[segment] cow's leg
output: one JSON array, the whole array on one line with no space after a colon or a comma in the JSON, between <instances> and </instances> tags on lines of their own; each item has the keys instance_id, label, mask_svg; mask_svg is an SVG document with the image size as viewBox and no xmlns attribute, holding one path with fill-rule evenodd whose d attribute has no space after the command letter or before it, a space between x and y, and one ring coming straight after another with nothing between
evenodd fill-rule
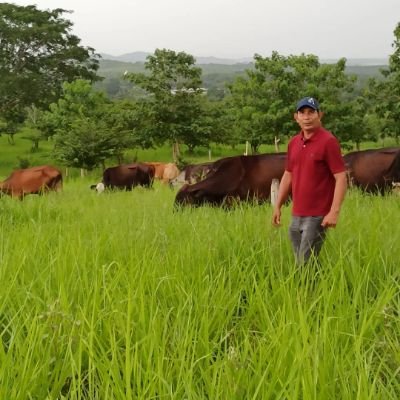
<instances>
[{"instance_id":1,"label":"cow's leg","mask_svg":"<svg viewBox=\"0 0 400 400\"><path fill-rule=\"evenodd\" d=\"M22 191L12 191L11 196L12 198L16 198L21 201L24 199L25 193Z\"/></svg>"},{"instance_id":2,"label":"cow's leg","mask_svg":"<svg viewBox=\"0 0 400 400\"><path fill-rule=\"evenodd\" d=\"M37 194L41 196L42 195L49 191L48 186L46 185L42 185L44 186L40 187L37 193Z\"/></svg>"},{"instance_id":3,"label":"cow's leg","mask_svg":"<svg viewBox=\"0 0 400 400\"><path fill-rule=\"evenodd\" d=\"M238 196L226 196L222 201L222 206L227 209L229 209L233 207L238 205L240 202L240 197ZM218 199L215 203L218 205L219 203Z\"/></svg>"}]
</instances>

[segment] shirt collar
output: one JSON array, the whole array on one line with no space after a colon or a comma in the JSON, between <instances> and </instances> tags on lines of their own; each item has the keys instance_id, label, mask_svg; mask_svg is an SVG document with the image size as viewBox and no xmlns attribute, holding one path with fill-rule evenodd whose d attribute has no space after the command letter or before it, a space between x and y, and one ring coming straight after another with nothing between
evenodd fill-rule
<instances>
[{"instance_id":1,"label":"shirt collar","mask_svg":"<svg viewBox=\"0 0 400 400\"><path fill-rule=\"evenodd\" d=\"M308 142L316 140L316 137L321 130L321 127L316 127L313 134L310 138L306 139L304 136L304 135L303 131L300 131L300 137L303 142Z\"/></svg>"}]
</instances>

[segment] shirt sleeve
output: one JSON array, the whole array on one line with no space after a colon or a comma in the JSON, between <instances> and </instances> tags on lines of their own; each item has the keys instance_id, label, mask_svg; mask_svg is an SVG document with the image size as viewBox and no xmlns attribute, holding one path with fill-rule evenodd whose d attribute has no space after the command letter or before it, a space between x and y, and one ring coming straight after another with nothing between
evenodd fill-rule
<instances>
[{"instance_id":1,"label":"shirt sleeve","mask_svg":"<svg viewBox=\"0 0 400 400\"><path fill-rule=\"evenodd\" d=\"M343 172L346 170L344 160L341 153L340 145L336 137L333 137L328 140L326 148L326 161L332 174Z\"/></svg>"}]
</instances>

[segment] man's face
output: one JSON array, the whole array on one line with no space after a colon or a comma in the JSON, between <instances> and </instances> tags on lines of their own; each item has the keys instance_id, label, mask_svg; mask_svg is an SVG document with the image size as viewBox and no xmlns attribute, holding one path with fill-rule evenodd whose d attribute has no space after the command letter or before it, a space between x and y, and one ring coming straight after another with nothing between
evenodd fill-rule
<instances>
[{"instance_id":1,"label":"man's face","mask_svg":"<svg viewBox=\"0 0 400 400\"><path fill-rule=\"evenodd\" d=\"M309 107L303 107L294 114L295 119L299 125L302 130L306 132L311 131L316 128L321 126L321 121L322 113Z\"/></svg>"}]
</instances>

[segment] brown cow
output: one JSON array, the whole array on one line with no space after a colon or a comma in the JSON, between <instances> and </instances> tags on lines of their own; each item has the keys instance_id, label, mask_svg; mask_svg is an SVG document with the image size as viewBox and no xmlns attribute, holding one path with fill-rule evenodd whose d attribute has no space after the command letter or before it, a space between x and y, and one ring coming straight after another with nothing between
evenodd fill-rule
<instances>
[{"instance_id":1,"label":"brown cow","mask_svg":"<svg viewBox=\"0 0 400 400\"><path fill-rule=\"evenodd\" d=\"M21 199L26 195L31 194L41 194L50 191L59 191L62 187L62 173L56 168L51 166L45 165L24 169L20 169L13 171L11 175L7 179L0 183L0 192Z\"/></svg>"},{"instance_id":2,"label":"brown cow","mask_svg":"<svg viewBox=\"0 0 400 400\"><path fill-rule=\"evenodd\" d=\"M106 188L114 188L130 190L139 185L145 187L151 187L154 179L155 169L152 165L148 165L141 163L134 163L130 164L126 164L108 168L104 170L102 182L96 185L92 185L91 188L101 192Z\"/></svg>"},{"instance_id":3,"label":"brown cow","mask_svg":"<svg viewBox=\"0 0 400 400\"><path fill-rule=\"evenodd\" d=\"M164 183L165 183L169 184L172 180L178 176L180 172L176 165L177 164L172 163L152 162L146 162L143 164L154 166L155 170L155 174L154 178L160 180Z\"/></svg>"},{"instance_id":4,"label":"brown cow","mask_svg":"<svg viewBox=\"0 0 400 400\"><path fill-rule=\"evenodd\" d=\"M204 180L192 185L185 184L178 192L175 199L175 205L192 205L197 206L207 203L215 205L231 204L232 200L251 201L255 200L261 202L268 200L270 193L271 184L273 179L281 179L284 172L286 155L285 153L275 153L273 154L265 154L246 156L239 156L224 158L213 163L212 169Z\"/></svg>"},{"instance_id":5,"label":"brown cow","mask_svg":"<svg viewBox=\"0 0 400 400\"><path fill-rule=\"evenodd\" d=\"M154 167L155 171L154 178L157 179L161 180L163 177L165 167L166 163L158 162L145 162L142 164L150 165Z\"/></svg>"},{"instance_id":6,"label":"brown cow","mask_svg":"<svg viewBox=\"0 0 400 400\"><path fill-rule=\"evenodd\" d=\"M372 149L348 153L344 157L350 183L355 186L366 192L383 194L392 189L392 182L400 181L400 148L383 148L379 149Z\"/></svg>"}]
</instances>

